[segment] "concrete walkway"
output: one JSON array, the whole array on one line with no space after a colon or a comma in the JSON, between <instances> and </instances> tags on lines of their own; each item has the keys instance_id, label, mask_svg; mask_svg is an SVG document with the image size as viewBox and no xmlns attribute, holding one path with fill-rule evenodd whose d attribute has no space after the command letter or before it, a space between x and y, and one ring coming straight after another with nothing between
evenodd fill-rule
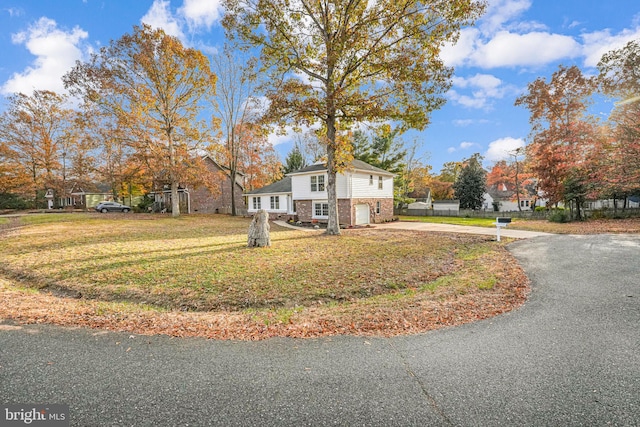
<instances>
[{"instance_id":1,"label":"concrete walkway","mask_svg":"<svg viewBox=\"0 0 640 427\"><path fill-rule=\"evenodd\" d=\"M492 228L469 226L420 222L397 221L393 222L373 225L376 229L392 229L422 231L430 231L454 233L461 233L496 236L496 228ZM506 227L501 229L500 233L501 237L507 237L519 239L523 239L553 235L549 233L530 231L516 230ZM289 224L284 221L274 221L274 223L280 226L305 231L318 232L318 230L302 227L297 227Z\"/></svg>"},{"instance_id":2,"label":"concrete walkway","mask_svg":"<svg viewBox=\"0 0 640 427\"><path fill-rule=\"evenodd\" d=\"M483 235L496 235L496 228L492 228L472 226L463 226L459 225L443 224L420 222L397 221L388 223L375 225L376 228L387 229L399 229L421 231L432 231L456 233L476 234ZM507 237L521 239L546 236L550 236L553 234L540 232L509 229L509 227L503 227L500 232L501 237Z\"/></svg>"}]
</instances>

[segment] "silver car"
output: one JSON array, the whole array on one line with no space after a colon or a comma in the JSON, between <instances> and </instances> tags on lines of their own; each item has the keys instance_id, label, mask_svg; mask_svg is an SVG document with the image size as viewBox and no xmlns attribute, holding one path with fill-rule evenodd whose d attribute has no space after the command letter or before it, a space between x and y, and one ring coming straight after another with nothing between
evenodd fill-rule
<instances>
[{"instance_id":1,"label":"silver car","mask_svg":"<svg viewBox=\"0 0 640 427\"><path fill-rule=\"evenodd\" d=\"M126 213L131 211L131 207L116 202L108 201L103 201L98 204L94 209L99 212L106 213L112 211L116 211Z\"/></svg>"}]
</instances>

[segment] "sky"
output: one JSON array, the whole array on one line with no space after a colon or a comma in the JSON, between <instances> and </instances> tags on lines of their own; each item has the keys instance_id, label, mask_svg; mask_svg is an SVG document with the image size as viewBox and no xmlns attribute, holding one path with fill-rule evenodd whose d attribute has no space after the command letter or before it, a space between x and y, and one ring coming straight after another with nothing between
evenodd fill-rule
<instances>
[{"instance_id":1,"label":"sky","mask_svg":"<svg viewBox=\"0 0 640 427\"><path fill-rule=\"evenodd\" d=\"M526 144L530 129L528 109L514 106L515 99L526 91L527 84L540 77L548 80L559 65L578 65L586 75L597 75L596 66L603 53L623 47L629 40L640 39L640 0L490 0L487 11L474 27L463 28L457 45L446 47L441 54L445 64L455 68L452 87L446 95L447 105L432 113L430 126L422 132L412 131L402 136L407 144L418 143L418 157L437 173L445 162L460 161L478 152L484 157L484 165L488 168L498 160L510 158L508 152ZM86 60L92 52L132 31L134 26L147 23L181 39L185 45L198 48L210 56L224 45L224 34L220 22L223 12L218 0L0 0L0 112L7 107L7 96L19 92L31 94L34 89L65 93L61 78L78 60ZM282 160L292 148L292 132L284 136L273 134L270 138ZM610 100L598 104L596 113L606 118L613 104Z\"/></svg>"}]
</instances>

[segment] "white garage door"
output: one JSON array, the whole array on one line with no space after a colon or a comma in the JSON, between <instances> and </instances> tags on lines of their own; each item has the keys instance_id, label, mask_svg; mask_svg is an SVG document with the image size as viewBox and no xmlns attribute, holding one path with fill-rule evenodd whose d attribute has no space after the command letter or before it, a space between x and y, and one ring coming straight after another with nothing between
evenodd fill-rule
<instances>
[{"instance_id":1,"label":"white garage door","mask_svg":"<svg viewBox=\"0 0 640 427\"><path fill-rule=\"evenodd\" d=\"M356 225L365 225L370 223L370 216L369 205L365 204L359 204L355 206L356 210Z\"/></svg>"}]
</instances>

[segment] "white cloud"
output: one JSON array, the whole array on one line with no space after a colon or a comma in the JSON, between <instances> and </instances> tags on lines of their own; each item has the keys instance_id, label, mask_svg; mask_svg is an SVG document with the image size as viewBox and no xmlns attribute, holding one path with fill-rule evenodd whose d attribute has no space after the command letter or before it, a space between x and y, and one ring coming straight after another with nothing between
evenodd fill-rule
<instances>
[{"instance_id":1,"label":"white cloud","mask_svg":"<svg viewBox=\"0 0 640 427\"><path fill-rule=\"evenodd\" d=\"M479 144L471 142L465 141L460 143L457 147L449 147L447 150L448 153L453 153L457 151L465 151L475 147L479 147Z\"/></svg>"},{"instance_id":2,"label":"white cloud","mask_svg":"<svg viewBox=\"0 0 640 427\"><path fill-rule=\"evenodd\" d=\"M489 123L489 120L483 119L475 120L477 119L458 119L452 121L453 125L459 127L465 127L476 124L484 124Z\"/></svg>"},{"instance_id":3,"label":"white cloud","mask_svg":"<svg viewBox=\"0 0 640 427\"><path fill-rule=\"evenodd\" d=\"M533 32L525 34L518 34L505 31L500 31L488 43L480 43L470 59L472 63L484 68L527 66L541 66L566 58L574 58L581 54L582 48L576 40L569 36L539 32Z\"/></svg>"},{"instance_id":4,"label":"white cloud","mask_svg":"<svg viewBox=\"0 0 640 427\"><path fill-rule=\"evenodd\" d=\"M17 8L12 7L8 8L2 9L8 13L10 17L16 17L21 16L24 14L24 10L20 8Z\"/></svg>"},{"instance_id":5,"label":"white cloud","mask_svg":"<svg viewBox=\"0 0 640 427\"><path fill-rule=\"evenodd\" d=\"M504 85L501 79L489 74L478 74L466 78L454 76L452 79L453 87L459 89L467 89L471 90L471 95L466 95L460 94L458 90L454 89L448 92L449 98L462 105L471 108L491 108L491 99L500 99L504 97L506 93L516 91L509 85Z\"/></svg>"},{"instance_id":6,"label":"white cloud","mask_svg":"<svg viewBox=\"0 0 640 427\"><path fill-rule=\"evenodd\" d=\"M14 44L24 44L28 51L36 57L33 63L22 72L16 72L11 77L0 89L0 93L7 94L21 92L27 94L31 94L33 90L51 90L60 93L65 92L61 77L74 66L76 60L83 58L82 41L88 37L88 33L77 26L68 32L58 28L57 23L53 20L43 17L25 31L11 35Z\"/></svg>"},{"instance_id":7,"label":"white cloud","mask_svg":"<svg viewBox=\"0 0 640 427\"><path fill-rule=\"evenodd\" d=\"M485 16L479 24L484 34L490 34L504 27L505 24L519 16L531 7L532 2L529 0L490 0Z\"/></svg>"},{"instance_id":8,"label":"white cloud","mask_svg":"<svg viewBox=\"0 0 640 427\"><path fill-rule=\"evenodd\" d=\"M204 27L208 29L217 21L218 21L222 14L222 6L220 0L184 0L183 6L178 11L187 21L190 28L195 29L195 28Z\"/></svg>"},{"instance_id":9,"label":"white cloud","mask_svg":"<svg viewBox=\"0 0 640 427\"><path fill-rule=\"evenodd\" d=\"M510 157L510 153L517 149L525 146L525 141L521 138L506 137L494 141L490 143L487 151L484 156L488 161L494 161L494 162L507 159Z\"/></svg>"},{"instance_id":10,"label":"white cloud","mask_svg":"<svg viewBox=\"0 0 640 427\"><path fill-rule=\"evenodd\" d=\"M455 45L445 44L440 55L441 58L447 66L457 66L465 64L473 53L477 46L477 44L481 38L481 34L477 28L465 28L461 30L458 40Z\"/></svg>"},{"instance_id":11,"label":"white cloud","mask_svg":"<svg viewBox=\"0 0 640 427\"><path fill-rule=\"evenodd\" d=\"M597 32L583 34L582 37L584 45L583 50L583 54L585 58L584 64L588 67L596 67L598 63L604 54L610 51L622 48L630 41L640 39L640 26L633 29L625 29L618 34L612 35L609 30L605 30Z\"/></svg>"},{"instance_id":12,"label":"white cloud","mask_svg":"<svg viewBox=\"0 0 640 427\"><path fill-rule=\"evenodd\" d=\"M177 19L173 15L170 10L170 2L167 0L154 0L152 5L145 15L141 18L141 22L149 25L154 28L162 28L166 34L173 36L184 42L186 38L181 28L181 25Z\"/></svg>"}]
</instances>

